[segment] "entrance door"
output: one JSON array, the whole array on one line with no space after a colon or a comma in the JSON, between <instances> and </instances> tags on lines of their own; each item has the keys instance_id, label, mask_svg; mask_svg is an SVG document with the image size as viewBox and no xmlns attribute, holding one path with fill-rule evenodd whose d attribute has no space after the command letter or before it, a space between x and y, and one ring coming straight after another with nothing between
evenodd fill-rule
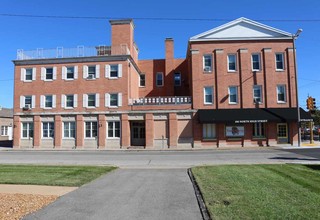
<instances>
[{"instance_id":1,"label":"entrance door","mask_svg":"<svg viewBox=\"0 0 320 220\"><path fill-rule=\"evenodd\" d=\"M143 121L132 121L131 124L131 145L134 146L145 146L145 122Z\"/></svg>"},{"instance_id":2,"label":"entrance door","mask_svg":"<svg viewBox=\"0 0 320 220\"><path fill-rule=\"evenodd\" d=\"M278 143L288 143L288 131L287 124L283 123L279 124L277 124L277 135Z\"/></svg>"}]
</instances>

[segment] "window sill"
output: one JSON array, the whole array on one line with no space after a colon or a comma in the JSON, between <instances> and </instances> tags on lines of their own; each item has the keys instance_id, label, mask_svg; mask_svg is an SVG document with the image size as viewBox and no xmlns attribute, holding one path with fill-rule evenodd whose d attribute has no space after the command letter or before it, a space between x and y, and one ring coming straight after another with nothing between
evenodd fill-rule
<instances>
[{"instance_id":1,"label":"window sill","mask_svg":"<svg viewBox=\"0 0 320 220\"><path fill-rule=\"evenodd\" d=\"M253 73L259 73L263 72L259 69L260 70L252 70Z\"/></svg>"},{"instance_id":2,"label":"window sill","mask_svg":"<svg viewBox=\"0 0 320 220\"><path fill-rule=\"evenodd\" d=\"M276 69L276 72L285 72L285 70L283 69Z\"/></svg>"},{"instance_id":3,"label":"window sill","mask_svg":"<svg viewBox=\"0 0 320 220\"><path fill-rule=\"evenodd\" d=\"M277 104L286 104L288 102L282 101L277 101Z\"/></svg>"},{"instance_id":4,"label":"window sill","mask_svg":"<svg viewBox=\"0 0 320 220\"><path fill-rule=\"evenodd\" d=\"M237 73L237 71L235 70L229 70L226 72L231 73Z\"/></svg>"},{"instance_id":5,"label":"window sill","mask_svg":"<svg viewBox=\"0 0 320 220\"><path fill-rule=\"evenodd\" d=\"M52 79L44 79L44 81L49 82L55 81Z\"/></svg>"},{"instance_id":6,"label":"window sill","mask_svg":"<svg viewBox=\"0 0 320 220\"><path fill-rule=\"evenodd\" d=\"M114 80L119 79L119 77L109 77L108 79Z\"/></svg>"},{"instance_id":7,"label":"window sill","mask_svg":"<svg viewBox=\"0 0 320 220\"><path fill-rule=\"evenodd\" d=\"M52 137L43 137L40 139L47 140L54 140L54 138Z\"/></svg>"},{"instance_id":8,"label":"window sill","mask_svg":"<svg viewBox=\"0 0 320 220\"><path fill-rule=\"evenodd\" d=\"M92 137L94 138L85 137L84 140L97 140L97 138Z\"/></svg>"},{"instance_id":9,"label":"window sill","mask_svg":"<svg viewBox=\"0 0 320 220\"><path fill-rule=\"evenodd\" d=\"M93 81L97 79L98 78L90 78L92 79L86 78L85 80L89 81Z\"/></svg>"},{"instance_id":10,"label":"window sill","mask_svg":"<svg viewBox=\"0 0 320 220\"><path fill-rule=\"evenodd\" d=\"M54 108L52 107L45 107L42 109L51 110Z\"/></svg>"},{"instance_id":11,"label":"window sill","mask_svg":"<svg viewBox=\"0 0 320 220\"><path fill-rule=\"evenodd\" d=\"M95 106L88 106L85 108L90 109L95 109L97 107Z\"/></svg>"},{"instance_id":12,"label":"window sill","mask_svg":"<svg viewBox=\"0 0 320 220\"><path fill-rule=\"evenodd\" d=\"M115 109L120 107L118 106L108 106L108 108L114 108Z\"/></svg>"},{"instance_id":13,"label":"window sill","mask_svg":"<svg viewBox=\"0 0 320 220\"><path fill-rule=\"evenodd\" d=\"M139 84L139 88L145 88L147 86L140 86Z\"/></svg>"},{"instance_id":14,"label":"window sill","mask_svg":"<svg viewBox=\"0 0 320 220\"><path fill-rule=\"evenodd\" d=\"M204 103L205 106L209 106L213 105L213 103Z\"/></svg>"},{"instance_id":15,"label":"window sill","mask_svg":"<svg viewBox=\"0 0 320 220\"><path fill-rule=\"evenodd\" d=\"M23 80L23 82L30 83L34 80Z\"/></svg>"},{"instance_id":16,"label":"window sill","mask_svg":"<svg viewBox=\"0 0 320 220\"><path fill-rule=\"evenodd\" d=\"M69 78L71 79L67 78L63 80L68 81L72 81L76 79L73 78Z\"/></svg>"},{"instance_id":17,"label":"window sill","mask_svg":"<svg viewBox=\"0 0 320 220\"><path fill-rule=\"evenodd\" d=\"M237 105L239 103L230 103L229 101L229 105Z\"/></svg>"},{"instance_id":18,"label":"window sill","mask_svg":"<svg viewBox=\"0 0 320 220\"><path fill-rule=\"evenodd\" d=\"M75 138L73 138L63 137L62 140L75 140Z\"/></svg>"},{"instance_id":19,"label":"window sill","mask_svg":"<svg viewBox=\"0 0 320 220\"><path fill-rule=\"evenodd\" d=\"M73 107L64 107L64 109L69 110L71 110L75 108Z\"/></svg>"},{"instance_id":20,"label":"window sill","mask_svg":"<svg viewBox=\"0 0 320 220\"><path fill-rule=\"evenodd\" d=\"M122 138L118 137L108 137L105 139L110 140L120 140Z\"/></svg>"},{"instance_id":21,"label":"window sill","mask_svg":"<svg viewBox=\"0 0 320 220\"><path fill-rule=\"evenodd\" d=\"M212 74L212 71L203 71L203 74Z\"/></svg>"}]
</instances>

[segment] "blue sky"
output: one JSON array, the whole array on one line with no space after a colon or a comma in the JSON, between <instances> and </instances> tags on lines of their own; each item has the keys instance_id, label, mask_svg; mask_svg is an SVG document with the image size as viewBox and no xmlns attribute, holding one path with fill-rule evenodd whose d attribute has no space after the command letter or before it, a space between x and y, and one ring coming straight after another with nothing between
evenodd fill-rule
<instances>
[{"instance_id":1,"label":"blue sky","mask_svg":"<svg viewBox=\"0 0 320 220\"><path fill-rule=\"evenodd\" d=\"M306 99L308 95L315 97L320 106L320 58L319 54L320 48L320 1L316 0L270 0L266 1L248 0L235 0L223 1L219 0L183 1L163 0L159 1L131 0L114 1L100 0L53 0L49 1L37 0L0 0L0 14L16 14L54 16L101 17L118 18L159 18L216 19L211 21L187 20L155 20L135 19L135 40L140 50L139 59L160 59L164 57L164 40L168 37L174 38L175 44L175 58L181 58L185 57L188 38L238 18L245 17L294 34L301 27L304 31L296 42L298 63L299 105L305 108ZM108 19L64 19L0 16L0 26L2 30L0 36L0 50L1 54L0 63L0 106L5 107L13 107L13 88L14 68L12 60L16 59L16 49L32 50L37 48L76 47L80 45L88 46L105 45L110 45L110 27Z\"/></svg>"}]
</instances>

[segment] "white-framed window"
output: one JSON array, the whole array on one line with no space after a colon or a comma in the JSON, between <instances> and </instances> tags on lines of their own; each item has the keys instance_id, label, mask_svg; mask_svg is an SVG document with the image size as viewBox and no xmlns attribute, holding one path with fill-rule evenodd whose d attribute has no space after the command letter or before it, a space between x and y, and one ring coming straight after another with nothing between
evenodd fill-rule
<instances>
[{"instance_id":1,"label":"white-framed window","mask_svg":"<svg viewBox=\"0 0 320 220\"><path fill-rule=\"evenodd\" d=\"M177 86L175 87L180 86L181 86L181 73L174 73L174 86Z\"/></svg>"},{"instance_id":2,"label":"white-framed window","mask_svg":"<svg viewBox=\"0 0 320 220\"><path fill-rule=\"evenodd\" d=\"M42 122L42 138L53 138L54 136L54 122Z\"/></svg>"},{"instance_id":3,"label":"white-framed window","mask_svg":"<svg viewBox=\"0 0 320 220\"><path fill-rule=\"evenodd\" d=\"M76 124L73 120L72 122L63 122L63 138L67 139L70 138L74 139L76 136Z\"/></svg>"},{"instance_id":4,"label":"white-framed window","mask_svg":"<svg viewBox=\"0 0 320 220\"><path fill-rule=\"evenodd\" d=\"M122 93L106 93L105 96L105 106L108 107L117 107L122 106Z\"/></svg>"},{"instance_id":5,"label":"white-framed window","mask_svg":"<svg viewBox=\"0 0 320 220\"><path fill-rule=\"evenodd\" d=\"M145 78L145 74L140 74L139 77L139 86L141 87L145 87L146 83Z\"/></svg>"},{"instance_id":6,"label":"white-framed window","mask_svg":"<svg viewBox=\"0 0 320 220\"><path fill-rule=\"evenodd\" d=\"M162 87L164 85L163 74L162 72L158 72L157 74L156 72L156 86L158 87Z\"/></svg>"},{"instance_id":7,"label":"white-framed window","mask_svg":"<svg viewBox=\"0 0 320 220\"><path fill-rule=\"evenodd\" d=\"M203 71L206 72L211 72L212 70L212 55L210 54L205 54L203 57Z\"/></svg>"},{"instance_id":8,"label":"white-framed window","mask_svg":"<svg viewBox=\"0 0 320 220\"><path fill-rule=\"evenodd\" d=\"M84 65L83 68L83 78L86 79L91 80L95 79L100 78L100 65Z\"/></svg>"},{"instance_id":9,"label":"white-framed window","mask_svg":"<svg viewBox=\"0 0 320 220\"><path fill-rule=\"evenodd\" d=\"M122 64L109 64L105 65L105 77L110 79L114 79L121 78L122 76Z\"/></svg>"},{"instance_id":10,"label":"white-framed window","mask_svg":"<svg viewBox=\"0 0 320 220\"><path fill-rule=\"evenodd\" d=\"M229 86L228 90L229 98L229 104L237 104L238 102L238 87L236 86Z\"/></svg>"},{"instance_id":11,"label":"white-framed window","mask_svg":"<svg viewBox=\"0 0 320 220\"><path fill-rule=\"evenodd\" d=\"M41 80L47 81L51 81L56 80L57 70L57 68L55 67L42 67L41 70Z\"/></svg>"},{"instance_id":12,"label":"white-framed window","mask_svg":"<svg viewBox=\"0 0 320 220\"><path fill-rule=\"evenodd\" d=\"M252 63L252 71L260 71L261 69L261 65L260 54L256 53L254 55L253 53L251 57Z\"/></svg>"},{"instance_id":13,"label":"white-framed window","mask_svg":"<svg viewBox=\"0 0 320 220\"><path fill-rule=\"evenodd\" d=\"M2 126L1 127L1 136L8 136L8 126L4 126L6 125Z\"/></svg>"},{"instance_id":14,"label":"white-framed window","mask_svg":"<svg viewBox=\"0 0 320 220\"><path fill-rule=\"evenodd\" d=\"M254 85L253 88L253 102L256 103L262 103L262 86L260 85Z\"/></svg>"},{"instance_id":15,"label":"white-framed window","mask_svg":"<svg viewBox=\"0 0 320 220\"><path fill-rule=\"evenodd\" d=\"M63 66L62 69L62 79L65 80L73 80L78 78L78 66Z\"/></svg>"},{"instance_id":16,"label":"white-framed window","mask_svg":"<svg viewBox=\"0 0 320 220\"><path fill-rule=\"evenodd\" d=\"M45 98L45 103L44 107L47 108L52 108L53 106L53 95L48 95L44 96Z\"/></svg>"},{"instance_id":17,"label":"white-framed window","mask_svg":"<svg viewBox=\"0 0 320 220\"><path fill-rule=\"evenodd\" d=\"M21 125L22 126L21 133L21 137L22 139L26 139L33 138L33 122L22 122Z\"/></svg>"},{"instance_id":18,"label":"white-framed window","mask_svg":"<svg viewBox=\"0 0 320 220\"><path fill-rule=\"evenodd\" d=\"M203 139L215 139L216 137L216 124L202 124L203 132L202 131L203 135L202 134Z\"/></svg>"},{"instance_id":19,"label":"white-framed window","mask_svg":"<svg viewBox=\"0 0 320 220\"><path fill-rule=\"evenodd\" d=\"M264 138L265 136L265 123L254 123L253 126L253 137L256 138Z\"/></svg>"},{"instance_id":20,"label":"white-framed window","mask_svg":"<svg viewBox=\"0 0 320 220\"><path fill-rule=\"evenodd\" d=\"M90 108L92 108L99 107L100 103L100 96L97 92L97 94L84 94L83 97L83 107Z\"/></svg>"},{"instance_id":21,"label":"white-framed window","mask_svg":"<svg viewBox=\"0 0 320 220\"><path fill-rule=\"evenodd\" d=\"M98 123L95 121L87 121L89 122L85 122L85 138L87 139L96 138L98 135Z\"/></svg>"},{"instance_id":22,"label":"white-framed window","mask_svg":"<svg viewBox=\"0 0 320 220\"><path fill-rule=\"evenodd\" d=\"M204 87L204 104L213 104L213 87Z\"/></svg>"},{"instance_id":23,"label":"white-framed window","mask_svg":"<svg viewBox=\"0 0 320 220\"><path fill-rule=\"evenodd\" d=\"M237 70L236 65L237 67L237 63L236 54L228 54L227 59L228 57L228 71L231 72L235 72Z\"/></svg>"},{"instance_id":24,"label":"white-framed window","mask_svg":"<svg viewBox=\"0 0 320 220\"><path fill-rule=\"evenodd\" d=\"M286 86L284 85L277 85L277 102L280 103L285 103L286 101Z\"/></svg>"},{"instance_id":25,"label":"white-framed window","mask_svg":"<svg viewBox=\"0 0 320 220\"><path fill-rule=\"evenodd\" d=\"M284 69L284 54L282 53L277 53L275 54L276 66L276 70L279 71L283 71Z\"/></svg>"},{"instance_id":26,"label":"white-framed window","mask_svg":"<svg viewBox=\"0 0 320 220\"><path fill-rule=\"evenodd\" d=\"M108 121L108 126L107 137L110 138L120 138L121 133L120 126L120 121Z\"/></svg>"},{"instance_id":27,"label":"white-framed window","mask_svg":"<svg viewBox=\"0 0 320 220\"><path fill-rule=\"evenodd\" d=\"M36 68L21 68L21 81L28 82L30 82L36 80Z\"/></svg>"},{"instance_id":28,"label":"white-framed window","mask_svg":"<svg viewBox=\"0 0 320 220\"><path fill-rule=\"evenodd\" d=\"M62 95L61 99L62 99L61 105L62 103L62 108L73 108L77 107L77 94L68 94L66 95Z\"/></svg>"},{"instance_id":29,"label":"white-framed window","mask_svg":"<svg viewBox=\"0 0 320 220\"><path fill-rule=\"evenodd\" d=\"M28 95L26 96L20 96L20 108L24 108L28 109L35 108L35 95Z\"/></svg>"}]
</instances>

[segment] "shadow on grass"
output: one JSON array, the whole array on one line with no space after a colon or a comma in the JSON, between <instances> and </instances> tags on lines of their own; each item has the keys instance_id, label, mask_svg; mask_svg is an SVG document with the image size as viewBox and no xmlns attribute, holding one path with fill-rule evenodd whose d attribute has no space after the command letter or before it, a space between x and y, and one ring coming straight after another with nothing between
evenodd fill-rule
<instances>
[{"instance_id":1,"label":"shadow on grass","mask_svg":"<svg viewBox=\"0 0 320 220\"><path fill-rule=\"evenodd\" d=\"M304 166L314 170L320 170L320 165L304 165Z\"/></svg>"},{"instance_id":2,"label":"shadow on grass","mask_svg":"<svg viewBox=\"0 0 320 220\"><path fill-rule=\"evenodd\" d=\"M319 159L302 158L292 157L273 157L268 159L286 160L292 160L307 161L320 161Z\"/></svg>"}]
</instances>

